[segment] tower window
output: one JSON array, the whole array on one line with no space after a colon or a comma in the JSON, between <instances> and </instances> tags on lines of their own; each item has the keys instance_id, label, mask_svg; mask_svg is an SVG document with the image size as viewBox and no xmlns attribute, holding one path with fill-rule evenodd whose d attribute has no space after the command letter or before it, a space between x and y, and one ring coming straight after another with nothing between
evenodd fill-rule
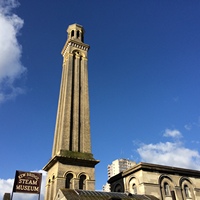
<instances>
[{"instance_id":1,"label":"tower window","mask_svg":"<svg viewBox=\"0 0 200 200\"><path fill-rule=\"evenodd\" d=\"M74 30L72 30L71 33L71 37L74 37Z\"/></svg>"},{"instance_id":2,"label":"tower window","mask_svg":"<svg viewBox=\"0 0 200 200\"><path fill-rule=\"evenodd\" d=\"M67 173L66 179L65 188L72 188L72 184L73 174L69 173L68 175Z\"/></svg>"},{"instance_id":3,"label":"tower window","mask_svg":"<svg viewBox=\"0 0 200 200\"><path fill-rule=\"evenodd\" d=\"M79 189L84 189L85 191L86 187L86 176L85 175L81 175L80 177L79 184Z\"/></svg>"},{"instance_id":4,"label":"tower window","mask_svg":"<svg viewBox=\"0 0 200 200\"><path fill-rule=\"evenodd\" d=\"M80 36L80 32L78 30L77 32L77 38L81 37Z\"/></svg>"}]
</instances>

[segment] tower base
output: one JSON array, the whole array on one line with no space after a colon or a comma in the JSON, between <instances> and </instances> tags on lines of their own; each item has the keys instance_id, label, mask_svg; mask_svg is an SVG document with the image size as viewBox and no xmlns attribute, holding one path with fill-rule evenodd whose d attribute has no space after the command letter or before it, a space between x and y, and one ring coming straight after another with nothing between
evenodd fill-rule
<instances>
[{"instance_id":1,"label":"tower base","mask_svg":"<svg viewBox=\"0 0 200 200\"><path fill-rule=\"evenodd\" d=\"M43 170L47 171L46 191L45 200L53 200L59 189L64 188L74 189L95 190L95 165L99 163L99 161L94 159L92 154L88 153L75 152L63 150L61 150L59 155L53 157L47 164L43 169Z\"/></svg>"}]
</instances>

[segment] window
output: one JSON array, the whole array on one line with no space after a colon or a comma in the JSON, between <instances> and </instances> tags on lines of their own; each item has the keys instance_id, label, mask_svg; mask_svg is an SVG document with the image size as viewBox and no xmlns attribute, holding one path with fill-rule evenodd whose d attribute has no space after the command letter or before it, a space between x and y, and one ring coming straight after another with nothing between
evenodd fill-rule
<instances>
[{"instance_id":1,"label":"window","mask_svg":"<svg viewBox=\"0 0 200 200\"><path fill-rule=\"evenodd\" d=\"M72 184L73 174L69 173L68 175L67 173L66 179L65 188L72 188Z\"/></svg>"},{"instance_id":2,"label":"window","mask_svg":"<svg viewBox=\"0 0 200 200\"><path fill-rule=\"evenodd\" d=\"M115 187L114 192L123 192L122 189L121 185L119 184L118 183Z\"/></svg>"},{"instance_id":3,"label":"window","mask_svg":"<svg viewBox=\"0 0 200 200\"><path fill-rule=\"evenodd\" d=\"M186 198L190 198L191 196L190 190L188 186L189 185L184 185L184 190Z\"/></svg>"},{"instance_id":4,"label":"window","mask_svg":"<svg viewBox=\"0 0 200 200\"><path fill-rule=\"evenodd\" d=\"M136 184L133 184L132 187L134 195L135 194L137 194L137 189Z\"/></svg>"},{"instance_id":5,"label":"window","mask_svg":"<svg viewBox=\"0 0 200 200\"><path fill-rule=\"evenodd\" d=\"M137 192L138 187L137 189L138 184L138 180L134 177L130 177L132 178L130 179L128 184L128 188L127 188L129 193L133 194L137 194L138 190Z\"/></svg>"},{"instance_id":6,"label":"window","mask_svg":"<svg viewBox=\"0 0 200 200\"><path fill-rule=\"evenodd\" d=\"M71 37L75 36L74 35L74 30L72 30L71 33Z\"/></svg>"},{"instance_id":7,"label":"window","mask_svg":"<svg viewBox=\"0 0 200 200\"><path fill-rule=\"evenodd\" d=\"M80 34L79 30L78 32L77 30L77 38L79 38Z\"/></svg>"},{"instance_id":8,"label":"window","mask_svg":"<svg viewBox=\"0 0 200 200\"><path fill-rule=\"evenodd\" d=\"M164 192L166 196L170 196L170 187L168 183L166 181L164 184Z\"/></svg>"},{"instance_id":9,"label":"window","mask_svg":"<svg viewBox=\"0 0 200 200\"><path fill-rule=\"evenodd\" d=\"M79 184L79 189L84 189L85 191L86 187L86 176L85 175L81 175L80 177Z\"/></svg>"},{"instance_id":10,"label":"window","mask_svg":"<svg viewBox=\"0 0 200 200\"><path fill-rule=\"evenodd\" d=\"M194 199L194 187L190 179L186 177L182 177L180 180L180 185L182 192L182 196L183 194L184 199Z\"/></svg>"},{"instance_id":11,"label":"window","mask_svg":"<svg viewBox=\"0 0 200 200\"><path fill-rule=\"evenodd\" d=\"M176 189L173 188L175 188L173 180L174 179L170 178L172 177L164 174L159 177L160 190L162 197L162 199L170 199L174 200L174 198L176 195L176 194L174 190ZM173 192L173 190L174 191L174 195Z\"/></svg>"}]
</instances>

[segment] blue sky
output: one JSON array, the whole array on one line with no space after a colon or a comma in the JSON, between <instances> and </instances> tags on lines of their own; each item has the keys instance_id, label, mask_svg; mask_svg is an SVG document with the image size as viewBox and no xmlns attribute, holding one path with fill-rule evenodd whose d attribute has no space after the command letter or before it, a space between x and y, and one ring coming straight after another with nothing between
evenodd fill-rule
<instances>
[{"instance_id":1,"label":"blue sky","mask_svg":"<svg viewBox=\"0 0 200 200\"><path fill-rule=\"evenodd\" d=\"M95 158L101 161L96 168L96 189L100 190L107 180L107 165L117 158L126 158L139 162L143 161L200 170L200 135L200 88L200 1L148 0L87 0L83 1L73 0L28 0L0 0L0 132L1 136L0 145L0 199L5 191L9 191L15 174L15 170L38 171L47 163L51 155L62 66L62 57L60 53L67 38L66 30L69 25L75 23L81 24L85 29L85 43L90 44L89 57L89 79L92 149Z\"/></svg>"}]
</instances>

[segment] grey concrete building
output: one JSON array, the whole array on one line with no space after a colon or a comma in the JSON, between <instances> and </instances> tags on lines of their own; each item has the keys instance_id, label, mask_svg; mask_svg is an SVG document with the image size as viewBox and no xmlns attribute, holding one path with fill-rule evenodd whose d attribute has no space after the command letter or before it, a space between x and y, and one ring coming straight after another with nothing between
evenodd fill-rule
<instances>
[{"instance_id":1,"label":"grey concrete building","mask_svg":"<svg viewBox=\"0 0 200 200\"><path fill-rule=\"evenodd\" d=\"M107 166L108 178L108 179L117 174L132 167L133 166L137 164L135 162L128 159L120 158L122 159L117 159L113 161L112 162L111 164ZM103 191L108 192L110 192L110 184L106 183L107 184L103 185Z\"/></svg>"},{"instance_id":2,"label":"grey concrete building","mask_svg":"<svg viewBox=\"0 0 200 200\"><path fill-rule=\"evenodd\" d=\"M115 175L132 167L137 164L133 161L127 159L121 158L122 159L117 159L113 161L112 162L110 165L109 164L107 168L108 174L108 178L110 178Z\"/></svg>"}]
</instances>

